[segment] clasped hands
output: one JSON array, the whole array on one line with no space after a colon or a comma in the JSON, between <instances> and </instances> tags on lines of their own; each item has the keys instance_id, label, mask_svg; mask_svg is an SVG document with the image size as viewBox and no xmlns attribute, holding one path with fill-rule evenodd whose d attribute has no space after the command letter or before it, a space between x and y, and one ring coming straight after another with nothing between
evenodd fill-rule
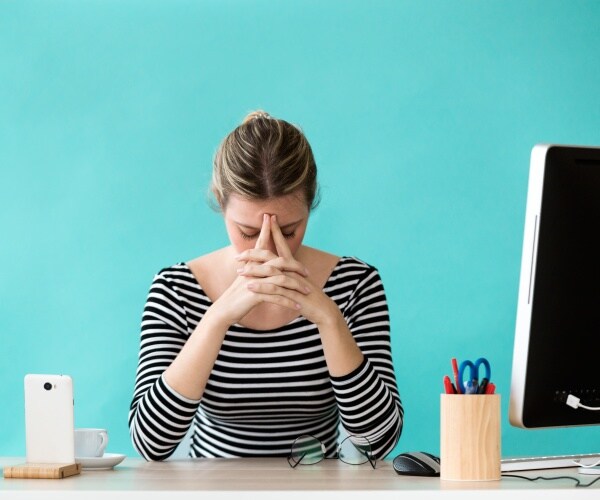
<instances>
[{"instance_id":1,"label":"clasped hands","mask_svg":"<svg viewBox=\"0 0 600 500\"><path fill-rule=\"evenodd\" d=\"M265 214L255 248L247 250L236 256L236 260L240 262L238 276L234 282L217 301L227 307L230 324L239 322L250 310L261 303L271 303L297 311L310 321L319 326L338 320L341 314L335 303L317 286L308 279L308 269L295 259L276 220L276 216ZM277 254L269 250L269 244L272 237Z\"/></svg>"}]
</instances>

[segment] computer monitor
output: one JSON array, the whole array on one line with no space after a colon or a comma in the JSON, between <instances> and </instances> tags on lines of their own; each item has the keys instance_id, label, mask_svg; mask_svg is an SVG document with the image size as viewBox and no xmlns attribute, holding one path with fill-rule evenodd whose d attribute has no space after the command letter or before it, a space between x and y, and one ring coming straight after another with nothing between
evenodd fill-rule
<instances>
[{"instance_id":1,"label":"computer monitor","mask_svg":"<svg viewBox=\"0 0 600 500\"><path fill-rule=\"evenodd\" d=\"M600 411L570 408L565 402L569 393L581 399L583 405L600 407L600 148L551 145L538 145L533 148L531 157L514 347L509 416L512 426L535 428L600 424Z\"/></svg>"}]
</instances>

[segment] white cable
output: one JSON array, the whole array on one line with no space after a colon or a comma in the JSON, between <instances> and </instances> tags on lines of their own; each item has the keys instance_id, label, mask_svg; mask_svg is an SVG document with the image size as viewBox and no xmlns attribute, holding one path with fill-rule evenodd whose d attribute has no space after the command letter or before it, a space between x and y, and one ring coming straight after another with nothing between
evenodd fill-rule
<instances>
[{"instance_id":1,"label":"white cable","mask_svg":"<svg viewBox=\"0 0 600 500\"><path fill-rule=\"evenodd\" d=\"M573 463L583 468L592 468L600 465L600 460L592 464L584 464L580 462L577 460L573 460Z\"/></svg>"},{"instance_id":2,"label":"white cable","mask_svg":"<svg viewBox=\"0 0 600 500\"><path fill-rule=\"evenodd\" d=\"M600 411L600 407L592 407L584 405L580 403L580 398L575 397L571 394L569 394L566 401L566 404L571 407L575 409L581 408L592 411Z\"/></svg>"},{"instance_id":3,"label":"white cable","mask_svg":"<svg viewBox=\"0 0 600 500\"><path fill-rule=\"evenodd\" d=\"M596 411L600 411L600 407L591 407L580 404L579 403L579 407L587 410Z\"/></svg>"}]
</instances>

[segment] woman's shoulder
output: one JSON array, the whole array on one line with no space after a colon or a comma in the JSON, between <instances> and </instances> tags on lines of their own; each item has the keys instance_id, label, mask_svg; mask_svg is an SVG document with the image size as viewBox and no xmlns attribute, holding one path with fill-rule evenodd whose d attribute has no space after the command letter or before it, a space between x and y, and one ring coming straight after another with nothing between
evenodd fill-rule
<instances>
[{"instance_id":1,"label":"woman's shoulder","mask_svg":"<svg viewBox=\"0 0 600 500\"><path fill-rule=\"evenodd\" d=\"M370 264L356 256L345 256L340 258L340 264L347 267L353 267L357 269L372 270L378 270L375 266Z\"/></svg>"},{"instance_id":2,"label":"woman's shoulder","mask_svg":"<svg viewBox=\"0 0 600 500\"><path fill-rule=\"evenodd\" d=\"M356 256L345 255L340 257L335 257L336 264L334 268L338 271L351 271L362 272L377 271L376 267Z\"/></svg>"},{"instance_id":3,"label":"woman's shoulder","mask_svg":"<svg viewBox=\"0 0 600 500\"><path fill-rule=\"evenodd\" d=\"M198 277L207 277L219 272L220 266L223 260L223 251L227 249L221 249L195 258L188 261L180 261L172 265L162 268L156 275L155 279L163 279L168 282L189 284L197 287L204 288Z\"/></svg>"},{"instance_id":4,"label":"woman's shoulder","mask_svg":"<svg viewBox=\"0 0 600 500\"><path fill-rule=\"evenodd\" d=\"M327 276L327 283L359 279L378 272L377 268L357 257L345 255L341 257L321 250L310 247L303 247L304 255L304 262L308 267L311 272L316 271L316 276Z\"/></svg>"},{"instance_id":5,"label":"woman's shoulder","mask_svg":"<svg viewBox=\"0 0 600 500\"><path fill-rule=\"evenodd\" d=\"M155 275L151 283L147 302L156 304L160 303L162 308L171 309L183 314L183 308L196 303L205 301L205 297L188 265L184 262L179 262L160 269Z\"/></svg>"},{"instance_id":6,"label":"woman's shoulder","mask_svg":"<svg viewBox=\"0 0 600 500\"><path fill-rule=\"evenodd\" d=\"M309 267L319 266L320 267L328 267L333 268L337 264L341 257L312 247L302 245L295 257L298 260Z\"/></svg>"},{"instance_id":7,"label":"woman's shoulder","mask_svg":"<svg viewBox=\"0 0 600 500\"><path fill-rule=\"evenodd\" d=\"M302 246L303 260L310 262L319 262L333 267L344 266L350 266L374 269L376 268L358 257L345 255L343 256L335 255L313 247L306 246Z\"/></svg>"},{"instance_id":8,"label":"woman's shoulder","mask_svg":"<svg viewBox=\"0 0 600 500\"><path fill-rule=\"evenodd\" d=\"M369 263L355 256L344 256L339 259L335 268L332 274L332 278L345 281L354 281L358 283L369 279L374 276L379 277L379 272L377 268Z\"/></svg>"},{"instance_id":9,"label":"woman's shoulder","mask_svg":"<svg viewBox=\"0 0 600 500\"><path fill-rule=\"evenodd\" d=\"M222 248L187 261L185 264L195 276L202 276L208 275L216 270L220 269L224 261L228 247Z\"/></svg>"},{"instance_id":10,"label":"woman's shoulder","mask_svg":"<svg viewBox=\"0 0 600 500\"><path fill-rule=\"evenodd\" d=\"M212 252L198 257L189 261L185 264L188 268L198 286L209 299L214 302L231 284L237 276L233 267L227 263L232 261L232 253L233 251L231 247L225 247Z\"/></svg>"},{"instance_id":11,"label":"woman's shoulder","mask_svg":"<svg viewBox=\"0 0 600 500\"><path fill-rule=\"evenodd\" d=\"M194 275L188 264L182 261L163 268L155 274L151 287L151 291L160 294L166 294L174 298L176 297L180 299L190 294L195 295L202 292Z\"/></svg>"},{"instance_id":12,"label":"woman's shoulder","mask_svg":"<svg viewBox=\"0 0 600 500\"><path fill-rule=\"evenodd\" d=\"M162 279L167 281L188 280L194 277L193 276L189 267L186 262L181 261L176 263L162 268L156 274L155 279Z\"/></svg>"}]
</instances>

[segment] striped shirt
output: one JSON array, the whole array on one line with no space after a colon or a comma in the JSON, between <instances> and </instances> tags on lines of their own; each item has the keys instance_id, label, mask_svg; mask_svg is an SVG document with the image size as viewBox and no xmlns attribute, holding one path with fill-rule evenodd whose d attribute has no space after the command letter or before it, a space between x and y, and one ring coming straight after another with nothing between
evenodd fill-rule
<instances>
[{"instance_id":1,"label":"striped shirt","mask_svg":"<svg viewBox=\"0 0 600 500\"><path fill-rule=\"evenodd\" d=\"M328 457L335 456L340 421L348 434L367 437L376 458L384 458L396 444L402 430L403 410L396 384L391 355L389 314L384 288L377 269L355 258L343 256L334 268L322 290L338 305L364 357L362 364L346 376L331 376L328 371L317 326L300 316L282 327L259 331L235 324L228 329L201 399L191 400L176 392L166 383L163 374L178 354L212 303L187 265L183 263L161 270L152 283L142 317L139 361L129 417L130 432L134 447L146 460L162 460L168 458L193 425L189 457L214 457L287 456L294 440L300 435L310 434L322 440Z\"/></svg>"}]
</instances>

